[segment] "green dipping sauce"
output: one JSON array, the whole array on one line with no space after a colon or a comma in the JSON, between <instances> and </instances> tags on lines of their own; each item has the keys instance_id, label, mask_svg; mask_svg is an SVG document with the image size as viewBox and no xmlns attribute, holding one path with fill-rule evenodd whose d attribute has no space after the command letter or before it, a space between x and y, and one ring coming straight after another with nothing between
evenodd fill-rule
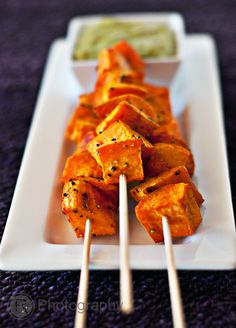
<instances>
[{"instance_id":1,"label":"green dipping sauce","mask_svg":"<svg viewBox=\"0 0 236 328\"><path fill-rule=\"evenodd\" d=\"M176 56L176 38L175 34L166 24L131 22L123 21L113 18L104 18L101 22L85 26L78 35L74 48L72 56L72 60L80 60L97 59L99 52L105 48L110 47L114 44L123 39L130 43L143 58L157 57L159 58Z\"/></svg>"}]
</instances>

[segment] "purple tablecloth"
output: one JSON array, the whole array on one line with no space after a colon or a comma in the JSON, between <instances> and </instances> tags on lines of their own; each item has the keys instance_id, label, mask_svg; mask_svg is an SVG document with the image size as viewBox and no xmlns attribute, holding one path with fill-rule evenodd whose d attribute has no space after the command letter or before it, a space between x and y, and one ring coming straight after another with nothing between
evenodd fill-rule
<instances>
[{"instance_id":1,"label":"purple tablecloth","mask_svg":"<svg viewBox=\"0 0 236 328\"><path fill-rule=\"evenodd\" d=\"M19 169L39 87L49 46L54 39L65 36L67 24L71 17L78 15L101 13L132 11L178 11L184 15L188 33L211 33L217 41L221 74L230 170L233 199L235 201L236 192L235 188L236 172L235 160L236 156L236 99L235 95L236 85L236 1L232 0L192 1L156 0L119 0L115 1L103 0L70 1L62 0L27 0L23 1L11 0L1 0L0 8L0 129L0 228L3 232ZM71 327L73 323L75 303L80 272L47 272L41 273L1 272L1 281L0 326L5 327ZM108 271L90 273L88 327L172 327L167 275L166 271L133 271L135 309L135 313L127 318L116 311L119 298L119 273ZM236 323L236 271L186 272L182 270L179 274L187 323L188 327L234 327ZM27 315L20 320L19 308L28 302L30 297L32 301L26 309Z\"/></svg>"}]
</instances>

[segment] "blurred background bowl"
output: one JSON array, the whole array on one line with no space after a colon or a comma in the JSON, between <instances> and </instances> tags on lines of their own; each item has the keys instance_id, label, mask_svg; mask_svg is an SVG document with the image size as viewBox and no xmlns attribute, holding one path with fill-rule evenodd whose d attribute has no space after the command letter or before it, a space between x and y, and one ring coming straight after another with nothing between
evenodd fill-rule
<instances>
[{"instance_id":1,"label":"blurred background bowl","mask_svg":"<svg viewBox=\"0 0 236 328\"><path fill-rule=\"evenodd\" d=\"M183 46L185 34L185 26L183 18L179 13L162 13L158 14L152 13L142 14L129 14L107 15L105 17L113 17L121 21L147 23L164 24L170 28L175 34L176 46L176 53L174 56L162 57L153 57L144 59L145 65L145 72L147 79L147 81L164 85L168 85L172 81L179 66L183 58ZM97 60L77 60L73 59L73 51L77 40L83 28L91 24L99 23L104 17L105 16L97 16L81 17L76 17L70 21L67 34L68 46L68 61L71 68L81 87L85 91L91 91L96 79L96 70Z\"/></svg>"}]
</instances>

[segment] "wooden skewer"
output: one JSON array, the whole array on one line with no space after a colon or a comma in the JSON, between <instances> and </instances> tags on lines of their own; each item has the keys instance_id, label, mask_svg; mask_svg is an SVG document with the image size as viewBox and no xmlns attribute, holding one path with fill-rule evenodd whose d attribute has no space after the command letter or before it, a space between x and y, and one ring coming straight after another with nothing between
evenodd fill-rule
<instances>
[{"instance_id":1,"label":"wooden skewer","mask_svg":"<svg viewBox=\"0 0 236 328\"><path fill-rule=\"evenodd\" d=\"M83 328L86 326L87 302L88 289L89 275L89 257L90 253L91 233L91 229L92 225L90 220L88 219L86 220L85 233L83 251L83 255L82 262L80 278L79 288L76 307L76 313L75 317L74 328ZM82 308L80 308L81 303L82 304Z\"/></svg>"},{"instance_id":2,"label":"wooden skewer","mask_svg":"<svg viewBox=\"0 0 236 328\"><path fill-rule=\"evenodd\" d=\"M120 290L121 312L128 314L133 311L133 301L132 282L132 278L129 265L129 232L128 208L127 187L127 180L125 175L121 174L119 178L119 223L120 245Z\"/></svg>"},{"instance_id":3,"label":"wooden skewer","mask_svg":"<svg viewBox=\"0 0 236 328\"><path fill-rule=\"evenodd\" d=\"M182 303L180 290L178 278L176 269L175 265L173 249L171 236L168 222L166 217L164 216L163 215L162 220L163 229L165 245L165 249L167 261L168 275L170 294L172 311L173 323L175 328L184 328L185 326L185 321Z\"/></svg>"}]
</instances>

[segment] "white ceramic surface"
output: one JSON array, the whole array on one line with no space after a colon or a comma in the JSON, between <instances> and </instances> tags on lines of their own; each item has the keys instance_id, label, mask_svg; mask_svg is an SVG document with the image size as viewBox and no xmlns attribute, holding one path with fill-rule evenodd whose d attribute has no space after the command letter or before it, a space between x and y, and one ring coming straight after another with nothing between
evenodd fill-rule
<instances>
[{"instance_id":1,"label":"white ceramic surface","mask_svg":"<svg viewBox=\"0 0 236 328\"><path fill-rule=\"evenodd\" d=\"M65 59L67 55L67 44L65 40L56 40L51 49L24 155L0 250L0 268L4 270L67 270L80 268L82 253L82 239L76 239L66 219L61 213L60 205L61 195L60 175L71 147L64 139L64 131L80 90ZM221 99L214 42L208 35L193 35L187 37L185 43L185 58L171 87L172 104L174 112L181 122L184 133L194 154L196 165L195 181L206 199L203 210L203 222L194 236L175 241L174 250L177 269L231 269L236 267L236 244L234 220L230 191L222 113ZM130 260L132 269L161 269L166 268L164 245L155 245L146 232L134 217L133 210L134 203L130 202ZM119 255L118 236L114 237L95 237L92 240L90 269L119 269Z\"/></svg>"},{"instance_id":2,"label":"white ceramic surface","mask_svg":"<svg viewBox=\"0 0 236 328\"><path fill-rule=\"evenodd\" d=\"M167 84L172 80L183 57L183 45L185 33L185 29L183 17L177 13L147 13L141 14L135 13L137 14L123 14L109 15L124 21L135 21L144 22L164 23L170 27L174 32L176 36L177 46L177 53L174 57L160 58L154 58L146 59L145 62L146 74L153 78L158 79L160 84ZM68 55L67 60L69 65L72 69L81 87L85 90L90 90L94 85L96 77L96 72L95 68L97 64L97 60L78 60L76 61L72 59L72 54L76 40L82 28L90 24L94 24L100 21L105 16L79 16L72 19L69 25L67 34L68 44Z\"/></svg>"}]
</instances>

